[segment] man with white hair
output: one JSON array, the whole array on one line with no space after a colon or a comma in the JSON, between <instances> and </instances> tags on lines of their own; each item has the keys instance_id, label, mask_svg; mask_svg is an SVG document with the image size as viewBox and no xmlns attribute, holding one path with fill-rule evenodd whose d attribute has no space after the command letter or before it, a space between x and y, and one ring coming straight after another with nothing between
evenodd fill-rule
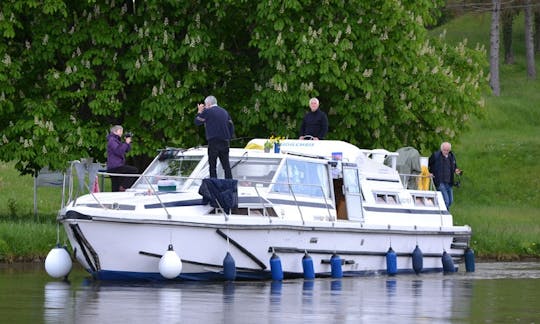
<instances>
[{"instance_id":1,"label":"man with white hair","mask_svg":"<svg viewBox=\"0 0 540 324\"><path fill-rule=\"evenodd\" d=\"M223 108L218 106L216 97L209 96L204 99L204 104L197 104L198 112L195 118L195 124L198 126L205 124L205 128L206 138L208 142L208 154L210 178L217 178L217 159L219 159L224 171L226 179L232 179L232 174L229 159L229 151L230 141L234 135L234 126L231 118L228 112Z\"/></svg>"},{"instance_id":2,"label":"man with white hair","mask_svg":"<svg viewBox=\"0 0 540 324\"><path fill-rule=\"evenodd\" d=\"M300 130L299 139L310 139L315 140L324 139L328 131L328 121L327 116L324 112L319 109L319 100L315 97L310 99L309 104L310 108L310 112L306 113L303 119Z\"/></svg>"},{"instance_id":3,"label":"man with white hair","mask_svg":"<svg viewBox=\"0 0 540 324\"><path fill-rule=\"evenodd\" d=\"M440 147L440 151L434 152L430 157L428 163L429 171L433 177L434 184L438 191L441 191L446 207L448 210L453 201L453 192L452 188L454 184L454 174L461 174L462 171L458 168L455 157L451 150L451 144L448 142L443 142Z\"/></svg>"}]
</instances>

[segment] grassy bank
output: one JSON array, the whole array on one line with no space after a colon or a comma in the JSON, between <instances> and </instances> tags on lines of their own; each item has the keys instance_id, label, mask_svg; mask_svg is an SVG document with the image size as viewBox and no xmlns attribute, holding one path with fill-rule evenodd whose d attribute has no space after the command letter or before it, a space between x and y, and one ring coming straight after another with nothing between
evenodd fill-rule
<instances>
[{"instance_id":1,"label":"grassy bank","mask_svg":"<svg viewBox=\"0 0 540 324\"><path fill-rule=\"evenodd\" d=\"M540 164L536 161L540 154L540 109L537 105L540 101L540 81L527 81L524 51L522 18L518 18L514 38L516 62L513 66L501 65L501 83L502 95L496 98L486 94L487 105L485 118L472 121L472 129L452 144L460 166L464 171L461 187L455 190L455 202L452 208L456 224L470 224L474 230L472 246L479 257L502 260L512 260L520 258L540 257ZM0 254L0 261L32 260L43 256L56 244L56 232L55 217L61 202L61 192L60 188L38 187L37 203L38 215L34 216L33 177L19 177L11 164L0 163ZM455 42L467 37L469 46L475 47L478 42L488 47L490 17L486 16L465 16L451 22L445 26L448 42ZM432 32L438 35L442 28Z\"/></svg>"},{"instance_id":2,"label":"grassy bank","mask_svg":"<svg viewBox=\"0 0 540 324\"><path fill-rule=\"evenodd\" d=\"M48 222L54 222L58 209L61 204L61 187L38 187L37 192L35 205L37 213L34 213L34 178L31 176L21 176L16 172L12 163L4 163L0 162L0 190L2 194L0 196L0 221L12 221L17 222L21 221Z\"/></svg>"},{"instance_id":3,"label":"grassy bank","mask_svg":"<svg viewBox=\"0 0 540 324\"><path fill-rule=\"evenodd\" d=\"M9 221L7 222L0 222L0 262L6 262L10 263L24 261L43 261L46 255L55 244L57 235L57 228L55 224L50 222L44 223L18 222Z\"/></svg>"},{"instance_id":4,"label":"grassy bank","mask_svg":"<svg viewBox=\"0 0 540 324\"><path fill-rule=\"evenodd\" d=\"M540 99L540 80L527 80L524 47L523 17L517 17L514 29L514 48L516 63L512 65L500 64L501 96L497 97L486 94L486 111L485 118L473 120L472 129L461 137L452 147L456 154L460 168L464 170L461 187L455 190L455 204L451 207L457 223L472 225L473 231L473 244L478 256L492 259L505 260L540 256L540 181L538 177L540 173L540 163L536 160L540 154L540 110L538 106ZM448 42L453 43L466 38L470 47L480 44L489 49L489 33L490 15L461 17L434 31L435 35L446 29ZM537 59L537 72L540 66Z\"/></svg>"},{"instance_id":5,"label":"grassy bank","mask_svg":"<svg viewBox=\"0 0 540 324\"><path fill-rule=\"evenodd\" d=\"M57 187L38 187L37 191L36 208L37 213L34 212L34 179L30 176L20 176L15 170L12 163L0 163L0 220L0 262L35 261L44 259L49 250L55 245L57 236L57 227L55 222L57 211L61 204L61 189Z\"/></svg>"}]
</instances>

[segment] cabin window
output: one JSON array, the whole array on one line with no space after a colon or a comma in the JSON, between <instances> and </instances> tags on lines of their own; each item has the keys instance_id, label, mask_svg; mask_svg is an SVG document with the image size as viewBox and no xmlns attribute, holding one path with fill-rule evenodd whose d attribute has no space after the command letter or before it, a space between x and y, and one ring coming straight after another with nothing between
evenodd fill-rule
<instances>
[{"instance_id":1,"label":"cabin window","mask_svg":"<svg viewBox=\"0 0 540 324\"><path fill-rule=\"evenodd\" d=\"M327 164L317 163L302 160L286 159L278 172L278 176L275 183L272 188L272 192L291 193L298 195L302 195L318 197L329 197L330 193L329 186L330 182Z\"/></svg>"},{"instance_id":2,"label":"cabin window","mask_svg":"<svg viewBox=\"0 0 540 324\"><path fill-rule=\"evenodd\" d=\"M277 217L277 214L273 208L269 207L267 208L236 208L232 210L233 215L234 214L241 215L254 216L275 217ZM216 213L221 213L221 210L220 212L217 208L213 211Z\"/></svg>"},{"instance_id":3,"label":"cabin window","mask_svg":"<svg viewBox=\"0 0 540 324\"><path fill-rule=\"evenodd\" d=\"M437 206L437 201L435 196L429 196L417 195L413 195L415 206L421 206L432 207Z\"/></svg>"},{"instance_id":4,"label":"cabin window","mask_svg":"<svg viewBox=\"0 0 540 324\"><path fill-rule=\"evenodd\" d=\"M385 204L398 204L399 202L397 195L398 194L392 193L375 193L375 199L376 203Z\"/></svg>"}]
</instances>

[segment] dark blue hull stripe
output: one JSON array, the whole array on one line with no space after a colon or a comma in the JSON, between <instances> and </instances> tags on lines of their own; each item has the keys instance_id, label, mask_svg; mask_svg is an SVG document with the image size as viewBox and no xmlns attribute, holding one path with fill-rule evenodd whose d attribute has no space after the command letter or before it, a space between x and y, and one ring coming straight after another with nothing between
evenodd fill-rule
<instances>
[{"instance_id":1,"label":"dark blue hull stripe","mask_svg":"<svg viewBox=\"0 0 540 324\"><path fill-rule=\"evenodd\" d=\"M201 199L185 200L169 202L166 202L162 204L158 203L154 204L148 204L144 206L146 210L147 209L159 208L168 207L175 207L192 206L201 205L205 205L207 204L203 204L202 197Z\"/></svg>"},{"instance_id":2,"label":"dark blue hull stripe","mask_svg":"<svg viewBox=\"0 0 540 324\"><path fill-rule=\"evenodd\" d=\"M195 281L225 281L223 272L207 272L184 274L180 274L176 279L166 279L159 273L149 273L101 270L96 272L90 272L94 279L106 281ZM271 280L271 271L237 271L236 276L236 280L240 281L251 280ZM386 270L374 270L370 271L343 271L343 277L362 277L387 274ZM294 279L303 278L303 273L286 273L284 275L284 279ZM438 268L423 269L421 273L432 273L443 272L442 266ZM397 274L415 274L413 269L398 269ZM326 273L317 274L317 278L326 278L331 277L331 272Z\"/></svg>"}]
</instances>

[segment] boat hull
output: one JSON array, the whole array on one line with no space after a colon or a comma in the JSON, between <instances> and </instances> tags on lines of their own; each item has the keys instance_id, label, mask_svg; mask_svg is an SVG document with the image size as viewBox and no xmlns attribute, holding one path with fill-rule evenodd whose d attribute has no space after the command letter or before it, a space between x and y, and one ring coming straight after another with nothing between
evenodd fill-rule
<instances>
[{"instance_id":1,"label":"boat hull","mask_svg":"<svg viewBox=\"0 0 540 324\"><path fill-rule=\"evenodd\" d=\"M340 257L343 276L360 276L387 273L387 252L390 247L396 252L396 273L413 273L412 254L417 244L423 253L423 272L443 271L442 254L446 250L457 262L463 257L464 249L454 247L453 242L469 238L471 230L467 227L435 228L411 228L366 227L360 223L344 222L316 222L304 223L265 218L254 218L247 222L245 217L230 217L226 219L214 214L214 222L207 219L197 222L186 221L121 219L102 217L75 218L65 217L61 219L73 249L74 256L93 277L102 280L166 280L159 272L159 261L171 243L183 263L182 271L177 280L225 280L223 260L228 251L234 259L237 279L272 279L270 259L274 252L280 259L284 279L304 277L302 258L306 253L312 258L315 277L328 277L332 275L330 259L334 253Z\"/></svg>"}]
</instances>

